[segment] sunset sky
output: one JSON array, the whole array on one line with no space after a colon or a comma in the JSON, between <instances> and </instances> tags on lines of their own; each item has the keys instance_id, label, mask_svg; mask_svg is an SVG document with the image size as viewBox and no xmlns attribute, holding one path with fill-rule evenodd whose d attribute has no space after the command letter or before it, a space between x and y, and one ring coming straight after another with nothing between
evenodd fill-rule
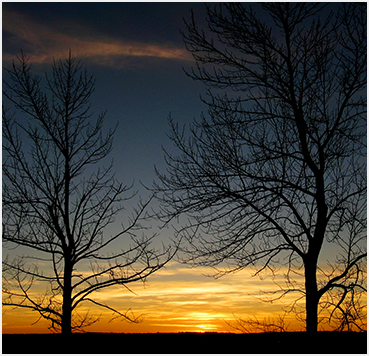
<instances>
[{"instance_id":1,"label":"sunset sky","mask_svg":"<svg viewBox=\"0 0 369 356\"><path fill-rule=\"evenodd\" d=\"M114 167L118 178L130 185L133 179L142 197L147 198L149 193L140 185L140 181L149 186L155 178L154 165L161 169L165 168L162 147L172 148L167 135L168 129L167 120L170 113L179 124L189 124L206 108L198 97L206 91L203 85L187 77L182 68L190 68L194 63L182 40L180 29L184 29L182 17L188 18L192 6L200 24L206 24L203 3L6 3L2 2L3 34L3 66L8 67L21 49L29 56L35 72L41 74L49 70L53 59L65 59L70 48L73 55L82 60L89 73L95 76L96 84L92 107L95 114L107 109L106 128L112 127L118 122L113 151ZM214 272L208 268L191 268L173 260L165 268L148 278L145 286L139 283L130 286L134 294L121 287L112 288L96 294L95 298L123 311L131 309L135 316L144 315L143 321L136 325L117 319L109 323L111 313L86 304L79 312L89 311L92 315L101 316L101 320L85 331L123 332L236 331L228 324L235 321L235 317L273 318L284 314L283 308L297 296L290 293L282 302L268 303L261 300L267 298L261 291L276 291L283 283L283 268L275 279L252 277L253 270L246 269L236 274L227 275L217 279L205 276ZM48 332L48 323L41 320L36 325L32 325L39 317L36 313L27 310L6 308L3 312L3 333L37 333ZM302 329L303 325L295 321L295 316L291 313L286 320L291 322L290 329ZM168 243L171 234L169 230L160 232L158 242ZM3 250L3 255L17 252Z\"/></svg>"}]
</instances>

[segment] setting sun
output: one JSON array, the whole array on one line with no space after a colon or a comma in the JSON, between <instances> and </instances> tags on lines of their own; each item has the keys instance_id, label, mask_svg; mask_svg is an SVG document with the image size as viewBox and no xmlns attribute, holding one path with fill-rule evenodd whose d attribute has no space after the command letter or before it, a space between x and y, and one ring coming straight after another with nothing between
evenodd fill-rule
<instances>
[{"instance_id":1,"label":"setting sun","mask_svg":"<svg viewBox=\"0 0 369 356\"><path fill-rule=\"evenodd\" d=\"M209 331L213 331L217 330L217 327L211 324L202 324L197 326L198 330L195 331L205 332Z\"/></svg>"}]
</instances>

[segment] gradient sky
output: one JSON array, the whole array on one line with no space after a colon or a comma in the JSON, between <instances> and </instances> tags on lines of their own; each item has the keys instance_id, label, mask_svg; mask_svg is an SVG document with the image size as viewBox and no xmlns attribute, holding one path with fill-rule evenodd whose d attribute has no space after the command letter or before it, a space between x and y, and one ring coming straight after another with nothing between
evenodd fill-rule
<instances>
[{"instance_id":1,"label":"gradient sky","mask_svg":"<svg viewBox=\"0 0 369 356\"><path fill-rule=\"evenodd\" d=\"M170 112L177 121L190 122L204 108L198 97L203 90L202 85L187 77L183 72L182 67L188 68L193 64L191 55L185 48L179 31L183 26L182 16L189 16L189 10L192 6L199 14L203 13L203 5L195 3L140 3L3 3L3 66L8 66L21 49L29 56L35 70L41 74L50 68L51 58L62 59L67 56L70 48L73 55L81 59L88 71L96 77L96 84L92 110L97 113L107 109L106 127L113 127L118 121L119 127L115 137L115 151L116 171L125 180L130 181L134 178L149 183L153 180L153 163L160 165L164 161L161 145L169 142L165 135L168 130L167 119Z\"/></svg>"},{"instance_id":2,"label":"gradient sky","mask_svg":"<svg viewBox=\"0 0 369 356\"><path fill-rule=\"evenodd\" d=\"M71 48L73 55L81 59L89 72L96 77L96 88L93 98L92 108L95 114L107 109L106 127L112 127L118 122L113 153L117 177L128 184L135 180L135 185L144 199L148 195L138 182L150 185L155 178L154 165L164 169L162 145L170 149L171 144L166 135L168 131L167 119L170 113L179 124L188 124L205 109L198 96L205 93L203 85L187 77L181 68L190 68L194 63L190 54L186 50L179 31L184 28L182 17L189 17L192 6L200 23L205 23L204 5L196 3L2 3L3 35L3 66L7 67L22 49L29 56L35 72L41 74L50 69L52 58L64 59ZM266 303L259 300L263 295L259 290L268 291L278 289L272 279L251 278L252 271L247 270L215 280L204 275L213 273L204 268L189 268L174 261L164 269L153 275L145 284L129 285L136 295L117 287L96 294L96 298L109 303L113 307L123 310L131 309L136 316L143 314L145 319L139 324L131 324L118 320L109 323L111 313L91 308L90 313L97 316L101 313L101 320L85 331L118 332L230 331L234 331L227 323L234 321L235 316L246 318L255 316L261 320L283 314L282 303ZM41 321L33 326L39 315L26 310L14 310L7 308L3 314L3 333L38 332L47 332L47 323ZM294 320L294 315L290 315L291 329L302 328ZM158 236L165 244L169 233L164 231ZM284 306L296 296L292 295L282 301ZM87 305L80 312L88 311Z\"/></svg>"}]
</instances>

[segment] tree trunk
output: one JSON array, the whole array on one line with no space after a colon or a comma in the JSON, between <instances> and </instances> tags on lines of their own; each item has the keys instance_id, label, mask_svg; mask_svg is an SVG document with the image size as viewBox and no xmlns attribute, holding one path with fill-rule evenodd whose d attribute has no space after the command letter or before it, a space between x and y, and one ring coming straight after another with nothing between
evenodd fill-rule
<instances>
[{"instance_id":1,"label":"tree trunk","mask_svg":"<svg viewBox=\"0 0 369 356\"><path fill-rule=\"evenodd\" d=\"M72 279L72 266L71 262L66 259L65 261L64 274L64 284L63 295L62 318L62 325L61 329L63 335L71 335L72 332L71 329L72 303L72 289L71 285Z\"/></svg>"},{"instance_id":2,"label":"tree trunk","mask_svg":"<svg viewBox=\"0 0 369 356\"><path fill-rule=\"evenodd\" d=\"M317 267L317 263L314 261L305 261L305 281L306 303L306 332L311 335L315 335L317 333L318 321L318 300L319 302L317 287L316 271Z\"/></svg>"}]
</instances>

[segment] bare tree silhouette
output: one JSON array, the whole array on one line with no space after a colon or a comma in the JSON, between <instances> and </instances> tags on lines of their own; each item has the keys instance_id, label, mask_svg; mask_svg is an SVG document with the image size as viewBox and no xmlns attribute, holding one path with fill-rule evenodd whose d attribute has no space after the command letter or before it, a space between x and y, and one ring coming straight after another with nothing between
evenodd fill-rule
<instances>
[{"instance_id":1,"label":"bare tree silhouette","mask_svg":"<svg viewBox=\"0 0 369 356\"><path fill-rule=\"evenodd\" d=\"M243 333L250 333L261 332L265 333L278 332L288 332L289 323L287 323L285 319L286 313L282 316L278 316L277 318L270 318L270 317L260 320L255 316L244 319L234 316L236 321L232 322L228 322L226 323L234 329L239 331Z\"/></svg>"},{"instance_id":2,"label":"bare tree silhouette","mask_svg":"<svg viewBox=\"0 0 369 356\"><path fill-rule=\"evenodd\" d=\"M95 81L70 54L67 59L53 64L51 76L46 76L46 91L42 91L40 78L32 75L27 58L22 54L7 72L11 78L5 84L4 96L17 112L11 116L9 108L3 110L3 241L9 248L18 247L22 255L12 259L6 256L3 262L3 305L32 309L51 322L51 328L67 334L96 322L98 318L88 315L79 315L78 307L88 302L111 311L117 316L132 322L141 320L128 311L121 312L94 298L96 292L114 285L120 285L130 291L129 283L143 280L159 269L172 257L170 248L160 251L150 246L153 236L147 237L136 236L144 230L145 210L150 201L140 201L127 220L114 234L109 229L109 238L104 232L120 215L126 202L136 195L132 188L117 181L112 172L112 162L105 168L93 169L94 165L104 160L111 151L115 129L103 135L104 112L94 121L90 110ZM45 287L43 295L39 293L40 284Z\"/></svg>"},{"instance_id":3,"label":"bare tree silhouette","mask_svg":"<svg viewBox=\"0 0 369 356\"><path fill-rule=\"evenodd\" d=\"M209 111L187 129L181 128L170 117L171 139L180 153L174 155L166 151L167 172L157 172L159 182L153 185L158 198L162 203L161 217L167 222L184 214L189 220L176 232L188 242L182 250L187 253L187 263L224 268L218 275L237 271L254 265L257 273L274 270L274 266L287 266L286 281L289 287L281 289L278 298L292 291L301 291L305 300L306 330L314 334L317 330L319 312L339 313L348 297L354 302L356 293L366 292L366 158L366 5L357 3L326 5L315 3L268 3L253 5L231 3L207 7L207 30L199 28L193 12L183 37L197 64L187 75L207 85L207 97L202 99ZM296 285L293 275L304 275L304 285ZM324 261L321 253L323 249L327 252Z\"/></svg>"}]
</instances>

